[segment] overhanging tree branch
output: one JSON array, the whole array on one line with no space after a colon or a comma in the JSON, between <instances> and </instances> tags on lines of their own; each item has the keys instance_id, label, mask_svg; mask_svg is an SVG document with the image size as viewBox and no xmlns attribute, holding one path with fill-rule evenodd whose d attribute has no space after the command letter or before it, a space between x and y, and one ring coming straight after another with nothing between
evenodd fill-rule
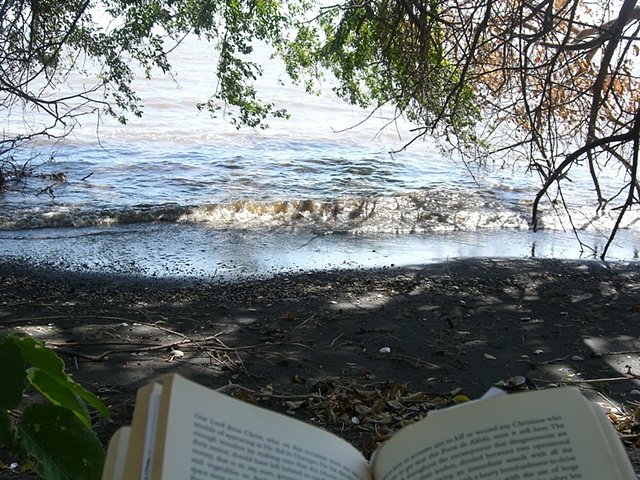
<instances>
[{"instance_id":1,"label":"overhanging tree branch","mask_svg":"<svg viewBox=\"0 0 640 480\"><path fill-rule=\"evenodd\" d=\"M638 131L637 126L638 124L636 119L634 127L624 134L598 139L582 147L568 155L565 159L549 176L537 194L534 200L532 210L532 224L535 231L538 227L539 205L541 200L545 196L552 185L560 180L567 168L579 160L579 158L596 149L605 146L609 147L614 144L618 144L625 143L637 140Z\"/></svg>"}]
</instances>

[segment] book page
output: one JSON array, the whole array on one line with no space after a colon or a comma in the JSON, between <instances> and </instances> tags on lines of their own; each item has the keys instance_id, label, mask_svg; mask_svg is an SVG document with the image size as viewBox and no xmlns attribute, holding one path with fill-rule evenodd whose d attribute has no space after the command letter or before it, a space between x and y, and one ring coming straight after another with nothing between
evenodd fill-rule
<instances>
[{"instance_id":1,"label":"book page","mask_svg":"<svg viewBox=\"0 0 640 480\"><path fill-rule=\"evenodd\" d=\"M142 460L142 472L140 476L140 480L149 480L151 477L151 469L152 459L155 443L159 412L162 387L158 384L153 384L152 390L148 398L147 405L147 422L145 428L144 444Z\"/></svg>"},{"instance_id":2,"label":"book page","mask_svg":"<svg viewBox=\"0 0 640 480\"><path fill-rule=\"evenodd\" d=\"M152 448L152 443L145 442L149 421L156 422L156 412L150 412L150 399L155 396L158 396L161 389L160 385L156 384L149 384L139 389L136 396L136 401L129 438L129 448L127 454L123 476L123 480L139 480L142 478L143 466L143 458L148 458Z\"/></svg>"},{"instance_id":3,"label":"book page","mask_svg":"<svg viewBox=\"0 0 640 480\"><path fill-rule=\"evenodd\" d=\"M158 439L154 453L152 480L174 480L180 478L195 480L252 480L256 479L303 480L371 480L368 463L356 449L345 441L325 431L292 418L251 405L193 383L177 375L170 375L164 380L160 416L167 421L158 425Z\"/></svg>"},{"instance_id":4,"label":"book page","mask_svg":"<svg viewBox=\"0 0 640 480\"><path fill-rule=\"evenodd\" d=\"M604 433L605 424L597 417L590 403L574 388L557 389L508 395L452 409L427 418L402 430L377 452L373 471L375 480L516 479L555 479L636 479L620 440Z\"/></svg>"},{"instance_id":5,"label":"book page","mask_svg":"<svg viewBox=\"0 0 640 480\"><path fill-rule=\"evenodd\" d=\"M112 437L109 443L102 476L102 480L122 480L124 475L126 454L128 450L131 427L120 427Z\"/></svg>"}]
</instances>

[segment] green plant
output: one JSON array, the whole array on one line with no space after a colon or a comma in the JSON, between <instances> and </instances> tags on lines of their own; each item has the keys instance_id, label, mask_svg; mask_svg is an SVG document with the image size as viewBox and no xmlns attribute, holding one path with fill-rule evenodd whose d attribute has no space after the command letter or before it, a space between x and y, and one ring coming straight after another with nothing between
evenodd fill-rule
<instances>
[{"instance_id":1,"label":"green plant","mask_svg":"<svg viewBox=\"0 0 640 480\"><path fill-rule=\"evenodd\" d=\"M106 407L97 397L72 380L70 375L64 372L64 362L41 341L27 335L14 334L0 337L0 445L3 445L34 469L37 474L46 479L68 479L79 480L100 478L104 462L104 449L92 429L89 406L93 407L106 418L108 414ZM36 388L49 402L31 402L22 408L24 393L30 387Z\"/></svg>"}]
</instances>

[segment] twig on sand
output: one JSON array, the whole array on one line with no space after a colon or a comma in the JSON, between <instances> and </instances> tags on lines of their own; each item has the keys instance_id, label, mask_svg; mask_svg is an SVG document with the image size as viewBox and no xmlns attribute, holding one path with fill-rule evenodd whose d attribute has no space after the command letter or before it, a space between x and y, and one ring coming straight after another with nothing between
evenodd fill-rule
<instances>
[{"instance_id":1,"label":"twig on sand","mask_svg":"<svg viewBox=\"0 0 640 480\"><path fill-rule=\"evenodd\" d=\"M230 383L217 389L218 392L226 393L231 390L239 390L248 393L253 396L260 398L265 398L281 400L302 400L315 399L324 400L326 397L320 394L312 393L299 395L287 394L277 394L270 392L262 392L256 391L235 383Z\"/></svg>"}]
</instances>

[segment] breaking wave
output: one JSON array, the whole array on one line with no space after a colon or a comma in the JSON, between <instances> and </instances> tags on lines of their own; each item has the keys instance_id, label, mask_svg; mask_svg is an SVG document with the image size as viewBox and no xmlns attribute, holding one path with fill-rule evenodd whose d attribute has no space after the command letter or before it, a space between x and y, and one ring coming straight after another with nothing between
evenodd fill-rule
<instances>
[{"instance_id":1,"label":"breaking wave","mask_svg":"<svg viewBox=\"0 0 640 480\"><path fill-rule=\"evenodd\" d=\"M100 208L69 205L50 205L12 211L6 208L0 215L0 230L16 230L42 228L87 227L155 223L182 223L199 224L218 229L262 229L309 230L326 233L335 232L358 234L404 234L495 229L527 230L532 228L530 203L507 203L490 192L469 194L463 191L435 189L427 191L387 196L345 198L328 201L315 199L268 201L239 200L234 202L197 205L184 205L174 204L120 206L116 208ZM617 211L605 212L585 209L572 211L570 219L567 212L548 208L541 212L537 228L548 230L607 230L612 228L617 218ZM621 228L640 231L640 216L633 211L626 215Z\"/></svg>"}]
</instances>

